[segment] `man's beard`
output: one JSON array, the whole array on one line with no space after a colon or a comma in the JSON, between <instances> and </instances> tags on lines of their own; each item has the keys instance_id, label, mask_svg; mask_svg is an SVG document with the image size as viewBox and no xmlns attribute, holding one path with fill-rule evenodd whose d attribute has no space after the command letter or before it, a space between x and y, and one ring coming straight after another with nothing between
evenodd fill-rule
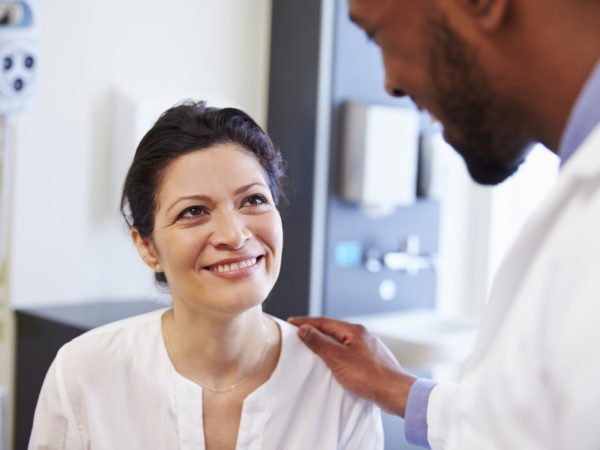
<instances>
[{"instance_id":1,"label":"man's beard","mask_svg":"<svg viewBox=\"0 0 600 450\"><path fill-rule=\"evenodd\" d=\"M434 91L434 100L440 109L440 117L445 127L445 136L448 141L464 159L471 177L478 183L491 185L500 183L513 174L524 160L531 146L531 142L522 128L519 109L507 99L502 98L494 92L489 81L481 69L475 53L450 26L445 17L437 17L430 20L431 39L430 62L429 71Z\"/></svg>"}]
</instances>

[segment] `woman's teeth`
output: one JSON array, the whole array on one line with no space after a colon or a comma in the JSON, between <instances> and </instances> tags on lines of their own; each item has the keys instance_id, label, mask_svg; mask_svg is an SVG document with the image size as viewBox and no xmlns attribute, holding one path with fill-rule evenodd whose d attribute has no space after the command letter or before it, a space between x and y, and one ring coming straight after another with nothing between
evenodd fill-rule
<instances>
[{"instance_id":1,"label":"woman's teeth","mask_svg":"<svg viewBox=\"0 0 600 450\"><path fill-rule=\"evenodd\" d=\"M257 258L254 257L249 259L235 263L220 265L210 266L208 270L219 272L226 272L238 270L248 267L252 266L257 263Z\"/></svg>"}]
</instances>

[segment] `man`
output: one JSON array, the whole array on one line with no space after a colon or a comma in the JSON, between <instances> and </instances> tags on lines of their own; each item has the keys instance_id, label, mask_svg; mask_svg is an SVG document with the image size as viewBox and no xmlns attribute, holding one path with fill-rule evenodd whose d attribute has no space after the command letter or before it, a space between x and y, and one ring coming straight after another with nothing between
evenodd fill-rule
<instances>
[{"instance_id":1,"label":"man","mask_svg":"<svg viewBox=\"0 0 600 450\"><path fill-rule=\"evenodd\" d=\"M540 142L560 156L562 165L558 181L550 196L529 221L498 272L486 310L481 321L478 339L458 385L437 384L408 375L391 359L379 341L359 326L323 318L293 318L303 341L325 361L342 384L390 412L405 417L407 438L415 444L436 449L568 449L585 450L600 449L600 428L597 417L600 406L600 249L600 0L349 0L351 18L381 48L386 74L386 88L392 96L409 95L418 106L429 111L444 124L444 138L462 155L473 178L481 184L497 184L515 172L533 142Z\"/></svg>"}]
</instances>

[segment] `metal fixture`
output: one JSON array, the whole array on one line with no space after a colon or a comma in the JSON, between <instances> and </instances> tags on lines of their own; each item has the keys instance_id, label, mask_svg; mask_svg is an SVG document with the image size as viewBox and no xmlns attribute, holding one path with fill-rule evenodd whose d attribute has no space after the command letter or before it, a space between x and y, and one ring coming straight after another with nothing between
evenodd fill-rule
<instances>
[{"instance_id":1,"label":"metal fixture","mask_svg":"<svg viewBox=\"0 0 600 450\"><path fill-rule=\"evenodd\" d=\"M383 255L383 262L384 266L391 270L400 271L404 271L410 276L415 276L422 270L434 269L434 258L430 255L425 255L420 253L420 240L418 235L412 234L407 236L404 251L398 252L388 252Z\"/></svg>"}]
</instances>

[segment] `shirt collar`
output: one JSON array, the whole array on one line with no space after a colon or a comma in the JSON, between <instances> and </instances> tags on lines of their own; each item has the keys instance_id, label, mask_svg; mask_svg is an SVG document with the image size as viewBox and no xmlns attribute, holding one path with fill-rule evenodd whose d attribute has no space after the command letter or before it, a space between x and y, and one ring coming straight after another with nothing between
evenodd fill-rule
<instances>
[{"instance_id":1,"label":"shirt collar","mask_svg":"<svg viewBox=\"0 0 600 450\"><path fill-rule=\"evenodd\" d=\"M600 121L600 60L599 60L584 85L577 99L569 116L566 127L559 146L559 154L562 165L573 154Z\"/></svg>"}]
</instances>

